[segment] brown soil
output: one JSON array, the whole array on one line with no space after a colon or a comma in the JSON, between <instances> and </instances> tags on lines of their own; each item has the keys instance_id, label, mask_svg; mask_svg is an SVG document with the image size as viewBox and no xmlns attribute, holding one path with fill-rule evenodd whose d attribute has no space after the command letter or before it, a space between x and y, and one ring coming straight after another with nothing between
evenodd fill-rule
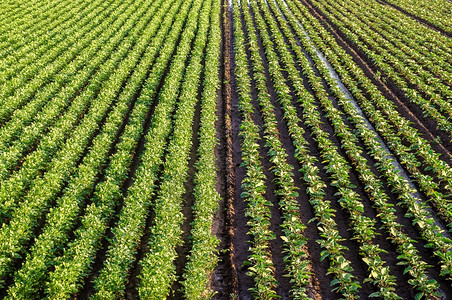
<instances>
[{"instance_id":1,"label":"brown soil","mask_svg":"<svg viewBox=\"0 0 452 300\"><path fill-rule=\"evenodd\" d=\"M231 253L231 241L233 209L232 204L234 193L234 169L232 157L232 141L231 112L230 59L231 46L230 41L230 33L229 12L227 0L222 1L221 18L222 41L220 47L221 58L220 73L221 90L218 91L218 99L216 112L218 117L216 125L219 143L216 148L217 164L217 190L221 197L219 204L219 209L215 215L212 232L220 239L219 252L219 261L211 276L211 288L215 292L214 299L229 299L234 290L235 278L233 275L233 267Z\"/></svg>"},{"instance_id":2,"label":"brown soil","mask_svg":"<svg viewBox=\"0 0 452 300\"><path fill-rule=\"evenodd\" d=\"M224 257L223 261L230 265L230 278L228 286L230 290L229 296L238 297L237 268L235 262L235 243L236 213L235 201L236 197L236 177L235 168L237 147L241 148L237 140L236 129L240 126L239 122L237 126L237 117L238 115L236 102L232 103L233 95L232 85L235 89L235 78L232 77L233 63L233 40L231 16L231 12L228 5L228 0L223 0L223 11L222 20L224 55L223 59L224 65L224 105L225 117L224 121L225 125L226 151L226 158L225 162L226 168L226 183L225 206L226 211L225 218L225 228L226 236L225 243L228 247L224 253ZM241 232L244 232L246 224L242 224ZM220 299L227 299L227 295ZM234 99L236 99L236 95L234 91Z\"/></svg>"}]
</instances>

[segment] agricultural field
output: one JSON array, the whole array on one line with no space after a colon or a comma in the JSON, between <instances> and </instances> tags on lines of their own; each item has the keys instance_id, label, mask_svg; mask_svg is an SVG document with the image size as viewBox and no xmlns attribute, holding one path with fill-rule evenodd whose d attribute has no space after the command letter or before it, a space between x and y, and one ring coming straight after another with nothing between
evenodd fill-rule
<instances>
[{"instance_id":1,"label":"agricultural field","mask_svg":"<svg viewBox=\"0 0 452 300\"><path fill-rule=\"evenodd\" d=\"M452 299L452 1L446 0L127 0L7 0L0 3L0 299L318 299Z\"/></svg>"}]
</instances>

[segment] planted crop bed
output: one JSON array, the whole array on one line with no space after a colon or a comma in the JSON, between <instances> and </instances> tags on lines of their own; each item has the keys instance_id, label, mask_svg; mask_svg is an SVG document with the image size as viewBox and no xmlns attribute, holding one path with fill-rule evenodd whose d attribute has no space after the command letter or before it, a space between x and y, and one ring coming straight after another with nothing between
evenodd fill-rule
<instances>
[{"instance_id":1,"label":"planted crop bed","mask_svg":"<svg viewBox=\"0 0 452 300\"><path fill-rule=\"evenodd\" d=\"M3 48L1 145L2 149L0 284L3 297L26 299L46 297L51 299L82 298L109 299L129 297L136 298L160 299L177 289L177 295L195 298L208 294L209 276L216 264L215 250L218 243L211 230L219 197L215 189L217 176L215 172L216 114L221 35L220 20L220 3L215 1L136 1L59 1L51 13L28 19L26 11L12 12L4 26L10 26L8 34L2 30L2 41L12 49ZM31 11L47 10L44 2L33 1ZM18 39L25 33L32 43ZM183 221L190 216L195 221L188 223ZM41 33L42 25L50 29Z\"/></svg>"},{"instance_id":2,"label":"planted crop bed","mask_svg":"<svg viewBox=\"0 0 452 300\"><path fill-rule=\"evenodd\" d=\"M189 0L24 1L12 0L0 3L0 295L4 299L232 299L370 299L445 299L452 296L452 52L451 1L364 0Z\"/></svg>"},{"instance_id":3,"label":"planted crop bed","mask_svg":"<svg viewBox=\"0 0 452 300\"><path fill-rule=\"evenodd\" d=\"M262 299L279 296L286 298L343 298L427 299L451 295L451 239L448 231L451 227L451 160L449 127L450 85L446 72L435 72L451 66L446 57L451 53L449 37L395 8L388 11L388 4L380 2L309 0L229 1L226 23L230 52L226 71L230 77L231 90L226 99L230 100L232 169L236 176L228 183L236 189L230 200L234 211L232 223L232 261L238 295ZM444 63L439 67L431 50L426 59L427 47L441 47L445 54L437 59ZM437 39L418 35L418 27ZM413 30L399 33L405 27Z\"/></svg>"}]
</instances>

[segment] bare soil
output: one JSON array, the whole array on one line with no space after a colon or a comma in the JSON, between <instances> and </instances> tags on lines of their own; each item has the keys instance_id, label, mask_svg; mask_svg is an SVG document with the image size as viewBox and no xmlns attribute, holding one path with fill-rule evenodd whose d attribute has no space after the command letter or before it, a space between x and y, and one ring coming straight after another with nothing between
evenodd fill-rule
<instances>
[{"instance_id":1,"label":"bare soil","mask_svg":"<svg viewBox=\"0 0 452 300\"><path fill-rule=\"evenodd\" d=\"M235 282L234 271L232 261L231 241L232 235L232 220L234 213L232 204L234 197L234 173L232 141L231 108L231 84L230 55L231 51L230 36L229 10L227 0L222 1L221 16L221 21L222 39L220 51L221 55L220 75L221 88L218 92L218 99L216 112L218 118L216 123L218 143L216 150L217 162L217 190L221 197L219 205L219 209L215 215L212 231L220 239L219 252L219 261L211 276L211 288L215 292L214 299L229 299L234 291Z\"/></svg>"}]
</instances>

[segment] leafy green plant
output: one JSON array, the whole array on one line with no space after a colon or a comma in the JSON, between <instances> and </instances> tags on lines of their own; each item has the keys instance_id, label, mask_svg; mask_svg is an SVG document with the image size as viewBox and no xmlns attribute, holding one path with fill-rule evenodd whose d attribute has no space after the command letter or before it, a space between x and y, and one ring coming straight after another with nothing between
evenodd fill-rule
<instances>
[{"instance_id":1,"label":"leafy green plant","mask_svg":"<svg viewBox=\"0 0 452 300\"><path fill-rule=\"evenodd\" d=\"M215 125L217 121L216 111L217 99L217 90L220 84L218 75L219 67L221 34L220 29L220 3L213 1L210 19L209 39L206 50L204 83L201 102L201 111L199 137L198 160L196 164L197 171L195 177L195 202L193 208L194 220L191 225L192 247L183 276L185 280L182 283L184 287L184 294L187 299L201 299L210 298L214 295L209 286L209 278L218 261L217 252L219 241L216 237L212 236L213 216L218 208L219 196L215 187L217 178L215 148L217 144Z\"/></svg>"}]
</instances>

